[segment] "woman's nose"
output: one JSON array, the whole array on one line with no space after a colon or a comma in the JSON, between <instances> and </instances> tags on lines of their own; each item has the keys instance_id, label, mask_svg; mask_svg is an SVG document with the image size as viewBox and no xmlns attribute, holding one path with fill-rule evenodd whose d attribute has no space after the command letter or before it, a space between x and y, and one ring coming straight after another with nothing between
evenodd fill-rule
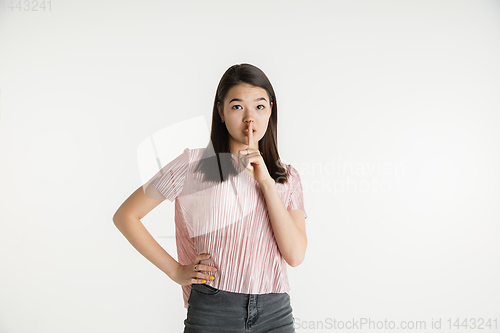
<instances>
[{"instance_id":1,"label":"woman's nose","mask_svg":"<svg viewBox=\"0 0 500 333\"><path fill-rule=\"evenodd\" d=\"M244 114L244 119L246 123L250 122L251 121L255 121L256 111L251 109L247 109L245 113Z\"/></svg>"}]
</instances>

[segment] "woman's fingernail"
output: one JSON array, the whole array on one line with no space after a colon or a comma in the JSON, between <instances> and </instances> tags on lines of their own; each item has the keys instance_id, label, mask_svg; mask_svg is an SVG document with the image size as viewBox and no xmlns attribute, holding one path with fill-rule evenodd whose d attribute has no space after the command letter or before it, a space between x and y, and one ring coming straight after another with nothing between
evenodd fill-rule
<instances>
[{"instance_id":1,"label":"woman's fingernail","mask_svg":"<svg viewBox=\"0 0 500 333\"><path fill-rule=\"evenodd\" d=\"M216 279L212 276L209 276L210 281L211 280L212 280Z\"/></svg>"},{"instance_id":2,"label":"woman's fingernail","mask_svg":"<svg viewBox=\"0 0 500 333\"><path fill-rule=\"evenodd\" d=\"M210 254L206 254L207 257L210 257Z\"/></svg>"},{"instance_id":3,"label":"woman's fingernail","mask_svg":"<svg viewBox=\"0 0 500 333\"><path fill-rule=\"evenodd\" d=\"M200 281L203 283L204 283L208 282L205 280Z\"/></svg>"}]
</instances>

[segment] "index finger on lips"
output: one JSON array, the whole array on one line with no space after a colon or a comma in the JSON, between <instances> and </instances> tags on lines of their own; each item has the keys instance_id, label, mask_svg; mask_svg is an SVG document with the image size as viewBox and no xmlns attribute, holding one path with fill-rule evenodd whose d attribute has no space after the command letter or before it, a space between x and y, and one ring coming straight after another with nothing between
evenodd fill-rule
<instances>
[{"instance_id":1,"label":"index finger on lips","mask_svg":"<svg viewBox=\"0 0 500 333\"><path fill-rule=\"evenodd\" d=\"M248 145L252 150L254 145L253 132L253 121L250 121L248 127Z\"/></svg>"}]
</instances>

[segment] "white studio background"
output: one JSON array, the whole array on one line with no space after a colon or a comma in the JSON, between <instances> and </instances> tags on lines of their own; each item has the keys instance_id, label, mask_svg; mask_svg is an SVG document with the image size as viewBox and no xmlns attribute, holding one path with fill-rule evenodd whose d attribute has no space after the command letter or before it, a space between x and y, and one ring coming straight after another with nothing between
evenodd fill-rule
<instances>
[{"instance_id":1,"label":"white studio background","mask_svg":"<svg viewBox=\"0 0 500 333\"><path fill-rule=\"evenodd\" d=\"M457 320L492 320L483 332L500 332L500 211L499 207L500 165L499 102L500 80L500 2L492 0L336 1L71 1L51 0L50 8L34 10L35 1L15 2L3 1L0 20L0 333L48 332L131 332L182 332L185 315L180 287L137 252L113 224L112 215L125 199L141 185L137 147L155 132L204 115L208 132L215 92L223 72L235 63L252 63L269 76L277 95L279 118L278 132L280 156L300 172L304 191L308 244L306 260L296 268L288 267L297 332L330 331L330 326L372 320L378 327L361 326L358 332L381 331L385 319L401 326L404 319L412 329L395 331L428 332L439 319L444 331ZM165 201L142 221L168 253L176 257L173 235L173 203ZM196 131L182 133L166 147L176 157Z\"/></svg>"}]
</instances>

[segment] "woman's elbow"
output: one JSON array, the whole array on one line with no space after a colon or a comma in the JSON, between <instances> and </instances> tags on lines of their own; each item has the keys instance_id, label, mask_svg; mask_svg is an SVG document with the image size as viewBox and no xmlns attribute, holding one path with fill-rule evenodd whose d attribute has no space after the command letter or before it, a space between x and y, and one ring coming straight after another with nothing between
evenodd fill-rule
<instances>
[{"instance_id":1,"label":"woman's elbow","mask_svg":"<svg viewBox=\"0 0 500 333\"><path fill-rule=\"evenodd\" d=\"M288 264L292 267L296 267L300 265L303 261L304 260L296 260L292 261L289 261Z\"/></svg>"},{"instance_id":2,"label":"woman's elbow","mask_svg":"<svg viewBox=\"0 0 500 333\"><path fill-rule=\"evenodd\" d=\"M305 257L305 251L303 254L294 256L295 257L290 258L287 260L286 260L288 264L292 267L296 267L298 266L304 261Z\"/></svg>"}]
</instances>

